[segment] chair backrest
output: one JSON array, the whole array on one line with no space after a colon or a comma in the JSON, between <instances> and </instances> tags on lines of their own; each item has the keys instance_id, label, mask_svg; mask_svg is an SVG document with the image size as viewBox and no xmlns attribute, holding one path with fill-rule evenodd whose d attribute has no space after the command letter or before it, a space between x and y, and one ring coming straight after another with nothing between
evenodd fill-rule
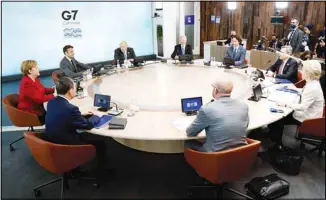
<instances>
[{"instance_id":1,"label":"chair backrest","mask_svg":"<svg viewBox=\"0 0 326 200\"><path fill-rule=\"evenodd\" d=\"M19 109L17 107L19 96L18 94L10 94L6 96L5 96L2 101L4 106L4 108L9 118L15 126L22 127L40 126L42 125L37 115L32 113L27 112Z\"/></svg>"},{"instance_id":2,"label":"chair backrest","mask_svg":"<svg viewBox=\"0 0 326 200\"><path fill-rule=\"evenodd\" d=\"M298 129L299 135L300 133L302 134L315 136L320 137L325 137L325 106L324 104L323 113L323 117L319 118L309 119L304 120L301 125Z\"/></svg>"},{"instance_id":3,"label":"chair backrest","mask_svg":"<svg viewBox=\"0 0 326 200\"><path fill-rule=\"evenodd\" d=\"M185 157L187 161L201 176L205 178L209 181L215 184L219 184L229 182L236 181L249 171L257 156L257 153L260 145L260 141L257 141L247 138L248 145L241 146L236 148L218 152L200 152L189 149L185 149Z\"/></svg>"},{"instance_id":4,"label":"chair backrest","mask_svg":"<svg viewBox=\"0 0 326 200\"><path fill-rule=\"evenodd\" d=\"M297 88L303 88L306 84L306 80L301 80L297 82L294 84Z\"/></svg>"},{"instance_id":5,"label":"chair backrest","mask_svg":"<svg viewBox=\"0 0 326 200\"><path fill-rule=\"evenodd\" d=\"M297 75L297 80L299 81L303 80L303 76L301 71L299 69Z\"/></svg>"},{"instance_id":6,"label":"chair backrest","mask_svg":"<svg viewBox=\"0 0 326 200\"><path fill-rule=\"evenodd\" d=\"M86 163L94 158L96 153L95 147L92 145L64 145L51 143L44 140L40 138L42 133L32 132L25 132L24 135L27 145L36 161L43 167L49 171L53 173L60 173L68 172L77 167Z\"/></svg>"},{"instance_id":7,"label":"chair backrest","mask_svg":"<svg viewBox=\"0 0 326 200\"><path fill-rule=\"evenodd\" d=\"M60 70L56 70L52 72L52 78L55 85L56 83L61 76L61 71Z\"/></svg>"}]
</instances>

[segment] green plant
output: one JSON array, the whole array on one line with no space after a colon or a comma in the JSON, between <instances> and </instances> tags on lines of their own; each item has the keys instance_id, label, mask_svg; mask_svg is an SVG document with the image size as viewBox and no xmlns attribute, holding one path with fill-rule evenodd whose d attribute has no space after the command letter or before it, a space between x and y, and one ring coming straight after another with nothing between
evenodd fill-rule
<instances>
[{"instance_id":1,"label":"green plant","mask_svg":"<svg viewBox=\"0 0 326 200\"><path fill-rule=\"evenodd\" d=\"M157 39L162 39L163 37L163 32L162 25L157 25Z\"/></svg>"}]
</instances>

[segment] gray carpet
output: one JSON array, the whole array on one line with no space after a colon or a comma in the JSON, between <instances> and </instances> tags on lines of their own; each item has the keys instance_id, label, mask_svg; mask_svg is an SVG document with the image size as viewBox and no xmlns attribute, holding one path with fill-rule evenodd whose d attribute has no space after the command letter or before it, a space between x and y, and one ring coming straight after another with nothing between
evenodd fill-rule
<instances>
[{"instance_id":1,"label":"gray carpet","mask_svg":"<svg viewBox=\"0 0 326 200\"><path fill-rule=\"evenodd\" d=\"M155 199L153 198L167 199L186 198L186 186L196 184L199 180L198 176L184 160L183 154L166 155L162 154L154 154L137 151L126 147L116 142L112 139L107 139L109 160L116 169L114 172L105 175L106 182L97 189L92 186L92 182L82 182L70 181L70 188L65 194L65 198L87 199L110 198L142 198ZM31 155L23 139L14 145L17 149L13 152L9 152L8 144L15 139L22 135L22 132L8 132L2 134L2 198L5 199L27 199L34 198L33 187L53 179L57 177L39 166ZM289 176L275 171L269 163L260 158L257 159L250 172L238 181L230 184L232 188L244 192L244 185L254 177L263 176L273 173L278 173L281 177L290 182L290 193L281 199L298 198L325 199L325 153L322 158L317 158L317 152L305 157L302 165L300 174L296 176ZM60 197L60 182L40 189L42 194L40 198L50 198L52 199ZM293 128L289 126L284 136L283 140L286 145L298 148L299 142L294 139ZM194 192L194 197L209 198L216 198L216 193L210 189ZM225 191L225 198L240 198ZM263 147L267 147L271 145L266 138L263 142Z\"/></svg>"}]
</instances>

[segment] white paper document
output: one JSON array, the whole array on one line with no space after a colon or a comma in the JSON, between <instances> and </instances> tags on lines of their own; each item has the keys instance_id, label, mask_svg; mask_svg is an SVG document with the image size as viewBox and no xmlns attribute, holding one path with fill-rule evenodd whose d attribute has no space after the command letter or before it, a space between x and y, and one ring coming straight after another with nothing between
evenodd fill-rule
<instances>
[{"instance_id":1,"label":"white paper document","mask_svg":"<svg viewBox=\"0 0 326 200\"><path fill-rule=\"evenodd\" d=\"M187 127L191 124L194 119L194 117L185 117L187 118L183 118L177 119L172 122L175 127L179 130L186 130Z\"/></svg>"},{"instance_id":2,"label":"white paper document","mask_svg":"<svg viewBox=\"0 0 326 200\"><path fill-rule=\"evenodd\" d=\"M287 104L297 103L299 100L300 96L297 94L292 93L288 92L278 91L272 91L268 96L268 100L271 101L275 102L279 102Z\"/></svg>"}]
</instances>

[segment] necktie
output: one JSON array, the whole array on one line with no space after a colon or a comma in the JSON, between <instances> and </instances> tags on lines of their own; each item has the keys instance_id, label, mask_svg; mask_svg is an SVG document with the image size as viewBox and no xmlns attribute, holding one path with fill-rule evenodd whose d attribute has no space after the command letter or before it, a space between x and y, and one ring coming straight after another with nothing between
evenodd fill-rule
<instances>
[{"instance_id":1,"label":"necktie","mask_svg":"<svg viewBox=\"0 0 326 200\"><path fill-rule=\"evenodd\" d=\"M71 62L75 72L77 72L77 69L72 59Z\"/></svg>"},{"instance_id":2,"label":"necktie","mask_svg":"<svg viewBox=\"0 0 326 200\"><path fill-rule=\"evenodd\" d=\"M185 55L185 49L183 45L182 48L182 55Z\"/></svg>"},{"instance_id":3,"label":"necktie","mask_svg":"<svg viewBox=\"0 0 326 200\"><path fill-rule=\"evenodd\" d=\"M237 49L235 48L233 52L232 59L234 59L235 60Z\"/></svg>"},{"instance_id":4,"label":"necktie","mask_svg":"<svg viewBox=\"0 0 326 200\"><path fill-rule=\"evenodd\" d=\"M291 40L294 33L294 30L292 30L290 34L288 40L289 40L289 44Z\"/></svg>"}]
</instances>

